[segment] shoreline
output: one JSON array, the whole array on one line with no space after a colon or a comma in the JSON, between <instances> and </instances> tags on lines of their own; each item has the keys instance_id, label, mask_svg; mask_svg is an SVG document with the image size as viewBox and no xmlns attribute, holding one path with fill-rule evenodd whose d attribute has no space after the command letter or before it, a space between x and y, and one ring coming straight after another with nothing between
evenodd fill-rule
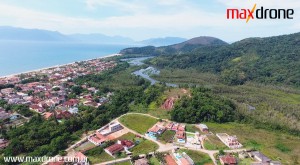
<instances>
[{"instance_id":1,"label":"shoreline","mask_svg":"<svg viewBox=\"0 0 300 165\"><path fill-rule=\"evenodd\" d=\"M123 54L114 53L116 54L104 55L106 56L90 59L84 60L71 62L71 63L64 64L51 66L49 67L42 68L34 70L26 71L19 73L13 74L2 76L0 76L0 79L9 78L17 76L23 74L27 74L35 72L37 72L53 68L56 68L69 65L73 64L77 62L82 62L94 60L98 59L102 59L116 56L120 56Z\"/></svg>"}]
</instances>

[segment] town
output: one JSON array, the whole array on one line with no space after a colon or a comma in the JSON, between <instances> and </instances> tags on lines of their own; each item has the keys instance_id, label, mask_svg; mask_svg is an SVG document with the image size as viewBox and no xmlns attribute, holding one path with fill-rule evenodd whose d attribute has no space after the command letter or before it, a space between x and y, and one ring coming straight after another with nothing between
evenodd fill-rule
<instances>
[{"instance_id":1,"label":"town","mask_svg":"<svg viewBox=\"0 0 300 165\"><path fill-rule=\"evenodd\" d=\"M131 113L129 112L114 119L102 127L92 131L85 132L81 139L68 147L63 154L57 155L61 161L43 163L50 165L64 165L70 157L78 158L76 164L82 165L89 164L130 164L139 165L158 164L175 165L214 164L231 165L240 164L263 165L280 165L280 162L270 159L258 150L246 148L239 141L239 137L235 135L224 132L212 132L206 123L191 124L175 122L168 119L158 118L152 115L140 113ZM79 114L81 105L98 108L110 102L111 97L115 93L108 91L100 94L96 88L86 85L77 85L72 81L77 77L99 73L109 69L115 68L117 64L113 61L106 61L98 59L84 61L22 74L8 77L0 78L0 85L1 89L0 100L10 105L18 107L8 109L4 106L0 108L0 119L2 122L1 128L18 127L29 121L33 114L40 114L46 120L50 120L55 119L58 123L63 122ZM180 96L166 98L160 107L169 112L174 106L175 102ZM9 145L10 141L6 139L0 139L0 149L4 149ZM192 97L188 90L183 88L176 88L181 92L189 97ZM28 111L27 109L21 106L28 106Z\"/></svg>"},{"instance_id":2,"label":"town","mask_svg":"<svg viewBox=\"0 0 300 165\"><path fill-rule=\"evenodd\" d=\"M100 106L108 102L112 93L108 93L103 96L97 96L98 91L93 87L89 87L85 85L80 86L76 86L71 80L77 77L101 72L108 69L113 68L116 64L112 61L107 62L100 59L94 59L86 61L77 62L70 64L21 74L17 75L0 78L0 100L7 102L10 105L24 105L28 106L30 111L19 111L7 110L3 107L0 107L0 120L3 121L1 127L19 126L30 119L33 113L38 113L44 116L45 120L54 116L56 119L61 120L67 119L78 113L78 104L96 107ZM9 141L3 139L1 142L1 148L5 147ZM84 94L78 94L85 90Z\"/></svg>"},{"instance_id":3,"label":"town","mask_svg":"<svg viewBox=\"0 0 300 165\"><path fill-rule=\"evenodd\" d=\"M173 122L168 120L163 120L146 114L132 113L128 113L118 118L84 138L67 149L68 155L70 157L78 157L82 158L77 162L82 165L86 164L85 160L91 160L93 164L105 165L118 164L125 164L144 165L153 164L153 161L168 165L194 165L199 158L206 161L204 164L216 164L229 165L243 164L243 162L247 162L252 165L280 165L280 162L272 160L260 152L243 148L243 145L238 141L238 137L224 133L212 133L205 124L199 124L193 125L197 131L195 132L187 132L185 124ZM131 129L131 125L126 120L127 117L138 117L155 121L153 125L143 134L136 130ZM214 136L218 137L216 138L225 145L224 150L212 150L206 149L205 143L210 142L210 138ZM153 151L142 148L147 146L145 142L151 143L154 146L158 146ZM97 151L97 149L102 149L101 154L96 157L93 155L91 151ZM49 165L63 165L63 162L50 162ZM141 123L141 127L143 127L143 123ZM149 151L148 154L144 152Z\"/></svg>"}]
</instances>

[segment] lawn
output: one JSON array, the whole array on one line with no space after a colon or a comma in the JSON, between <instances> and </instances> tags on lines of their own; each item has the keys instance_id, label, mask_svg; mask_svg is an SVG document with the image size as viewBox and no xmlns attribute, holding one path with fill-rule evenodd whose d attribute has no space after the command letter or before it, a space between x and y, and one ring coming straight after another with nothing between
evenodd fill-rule
<instances>
[{"instance_id":1,"label":"lawn","mask_svg":"<svg viewBox=\"0 0 300 165\"><path fill-rule=\"evenodd\" d=\"M153 165L160 165L160 163L158 159L152 156L150 159L150 163L148 164Z\"/></svg>"},{"instance_id":2,"label":"lawn","mask_svg":"<svg viewBox=\"0 0 300 165\"><path fill-rule=\"evenodd\" d=\"M135 155L143 154L147 153L152 152L158 149L158 145L157 144L145 139L136 137L135 136L133 133L128 133L118 138L118 140L124 140L139 141L140 143L136 145L136 146L129 150L134 153L132 154Z\"/></svg>"},{"instance_id":3,"label":"lawn","mask_svg":"<svg viewBox=\"0 0 300 165\"><path fill-rule=\"evenodd\" d=\"M129 161L125 161L127 162L116 163L115 165L131 165L131 162Z\"/></svg>"},{"instance_id":4,"label":"lawn","mask_svg":"<svg viewBox=\"0 0 300 165\"><path fill-rule=\"evenodd\" d=\"M118 138L116 139L119 140L129 140L133 141L135 138L136 137L135 134L134 134L130 132L126 134L125 134Z\"/></svg>"},{"instance_id":5,"label":"lawn","mask_svg":"<svg viewBox=\"0 0 300 165\"><path fill-rule=\"evenodd\" d=\"M95 164L108 161L114 160L114 158L109 155L104 151L99 155L95 155L93 156L85 155L88 156L89 161L93 164Z\"/></svg>"},{"instance_id":6,"label":"lawn","mask_svg":"<svg viewBox=\"0 0 300 165\"><path fill-rule=\"evenodd\" d=\"M126 115L121 117L119 120L122 124L131 129L141 134L145 134L149 128L151 128L158 120L154 118L148 116L136 114L128 114Z\"/></svg>"},{"instance_id":7,"label":"lawn","mask_svg":"<svg viewBox=\"0 0 300 165\"><path fill-rule=\"evenodd\" d=\"M274 160L280 160L284 164L295 164L300 163L300 137L284 134L285 133L274 132L262 129L257 129L252 126L247 124L229 123L225 124L207 123L207 125L213 133L226 133L230 135L236 135L239 141L247 148L255 148L260 150L264 154L270 158ZM298 159L298 163L294 161Z\"/></svg>"},{"instance_id":8,"label":"lawn","mask_svg":"<svg viewBox=\"0 0 300 165\"><path fill-rule=\"evenodd\" d=\"M170 112L170 111L163 109L159 107L160 108L153 109L149 109L149 111L147 113L158 118L165 119L171 119Z\"/></svg>"},{"instance_id":9,"label":"lawn","mask_svg":"<svg viewBox=\"0 0 300 165\"><path fill-rule=\"evenodd\" d=\"M80 151L94 147L96 147L96 145L88 141L82 144L78 147L75 148L75 151Z\"/></svg>"},{"instance_id":10,"label":"lawn","mask_svg":"<svg viewBox=\"0 0 300 165\"><path fill-rule=\"evenodd\" d=\"M250 158L247 158L240 160L239 165L249 165L254 161Z\"/></svg>"},{"instance_id":11,"label":"lawn","mask_svg":"<svg viewBox=\"0 0 300 165\"><path fill-rule=\"evenodd\" d=\"M228 149L228 147L220 141L218 137L214 135L210 135L208 136L207 136L209 140L205 140L204 145L205 148L209 150L213 150Z\"/></svg>"},{"instance_id":12,"label":"lawn","mask_svg":"<svg viewBox=\"0 0 300 165\"><path fill-rule=\"evenodd\" d=\"M131 149L131 150L133 153L133 155L147 154L148 153L153 152L157 150L159 148L157 144L148 140L145 140L143 141L139 144Z\"/></svg>"},{"instance_id":13,"label":"lawn","mask_svg":"<svg viewBox=\"0 0 300 165\"><path fill-rule=\"evenodd\" d=\"M158 137L158 141L159 140L164 143L171 143L175 134L176 134L175 131L167 130L162 134L162 135Z\"/></svg>"},{"instance_id":14,"label":"lawn","mask_svg":"<svg viewBox=\"0 0 300 165\"><path fill-rule=\"evenodd\" d=\"M200 151L196 151L190 150L182 149L178 152L184 152L193 160L195 164L200 165L204 165L205 163L205 165L209 164L213 164L212 160L210 158L207 154L199 152Z\"/></svg>"},{"instance_id":15,"label":"lawn","mask_svg":"<svg viewBox=\"0 0 300 165\"><path fill-rule=\"evenodd\" d=\"M187 124L186 127L186 131L189 132L196 133L194 132L199 132L200 133L201 132L200 129L195 126L196 125L191 124Z\"/></svg>"}]
</instances>

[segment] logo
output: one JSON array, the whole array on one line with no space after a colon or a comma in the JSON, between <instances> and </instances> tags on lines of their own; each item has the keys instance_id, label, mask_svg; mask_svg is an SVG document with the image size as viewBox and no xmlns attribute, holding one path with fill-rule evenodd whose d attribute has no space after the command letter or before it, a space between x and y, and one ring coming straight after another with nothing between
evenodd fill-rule
<instances>
[{"instance_id":1,"label":"logo","mask_svg":"<svg viewBox=\"0 0 300 165\"><path fill-rule=\"evenodd\" d=\"M251 8L253 9L237 9L235 8L227 9L227 19L237 19L246 20L246 23L248 23L250 19L293 19L294 11L293 9L269 9L265 8L262 6L258 8L257 9L257 4L253 4L255 5Z\"/></svg>"}]
</instances>

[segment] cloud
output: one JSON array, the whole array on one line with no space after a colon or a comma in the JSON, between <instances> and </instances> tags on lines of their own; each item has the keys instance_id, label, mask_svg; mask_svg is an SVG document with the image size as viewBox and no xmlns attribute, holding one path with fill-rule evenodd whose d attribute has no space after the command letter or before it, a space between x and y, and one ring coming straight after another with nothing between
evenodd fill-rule
<instances>
[{"instance_id":1,"label":"cloud","mask_svg":"<svg viewBox=\"0 0 300 165\"><path fill-rule=\"evenodd\" d=\"M140 1L136 3L130 3L138 0L131 0L126 2L119 0L85 0L86 4L83 8L89 7L92 10L100 10L103 8L110 8L113 14L116 9L125 13L118 16L111 16L108 12L105 17L87 17L80 16L75 17L38 11L31 9L0 3L0 14L1 20L0 25L7 25L28 28L36 28L59 31L67 34L74 33L102 33L110 35L121 35L133 37L140 39L144 39L148 37L159 36L171 36L192 37L198 35L226 36L226 38L243 38L250 35L249 31L258 36L268 34L268 32L279 33L272 27L277 27L286 30L287 32L299 30L300 27L299 22L300 15L293 20L252 21L247 24L243 21L239 20L227 20L225 16L225 10L228 6L235 5L231 1L219 0L221 12L213 12L204 7L192 5L191 1L187 2L182 0L164 0ZM243 7L245 1L239 1ZM297 2L294 1L294 5L297 6ZM86 11L92 13L94 11ZM253 3L249 6L252 7ZM222 10L224 7L224 13Z\"/></svg>"},{"instance_id":2,"label":"cloud","mask_svg":"<svg viewBox=\"0 0 300 165\"><path fill-rule=\"evenodd\" d=\"M243 8L248 7L252 7L254 3L257 3L259 5L264 6L270 8L287 8L300 9L300 1L298 0L261 0L218 0L218 2L223 4L227 6L228 7L239 7Z\"/></svg>"},{"instance_id":3,"label":"cloud","mask_svg":"<svg viewBox=\"0 0 300 165\"><path fill-rule=\"evenodd\" d=\"M145 11L146 9L147 8L137 1L135 0L128 1L126 2L122 0L86 0L86 2L85 2L88 8L94 10L100 7L100 8L107 7L111 7L117 10L133 13L141 13Z\"/></svg>"},{"instance_id":4,"label":"cloud","mask_svg":"<svg viewBox=\"0 0 300 165\"><path fill-rule=\"evenodd\" d=\"M2 11L0 14L1 17L10 18L15 26L27 27L32 28L54 29L66 32L77 32L76 29L81 29L80 27L84 26L87 29L97 29L101 30L101 28L121 29L124 28L142 28L165 29L186 29L193 28L199 26L222 26L222 22L218 21L222 16L216 14L204 12L200 10L191 10L187 11L179 12L175 14L155 14L149 13L129 15L114 17L109 17L101 19L79 18L70 17L48 13L35 11L19 7L7 5L0 4L0 10ZM3 21L2 24L6 24Z\"/></svg>"}]
</instances>

